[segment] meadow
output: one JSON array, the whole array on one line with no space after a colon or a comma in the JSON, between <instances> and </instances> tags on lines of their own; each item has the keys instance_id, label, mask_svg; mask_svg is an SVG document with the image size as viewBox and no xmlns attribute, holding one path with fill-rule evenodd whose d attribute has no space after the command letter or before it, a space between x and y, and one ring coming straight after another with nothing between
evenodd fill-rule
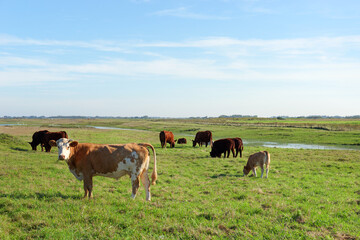
<instances>
[{"instance_id":1,"label":"meadow","mask_svg":"<svg viewBox=\"0 0 360 240\"><path fill-rule=\"evenodd\" d=\"M215 239L360 239L360 151L353 150L283 149L244 145L244 158L210 158L210 147L193 148L190 141L198 130L212 130L215 139L226 137L240 137L244 140L250 140L318 144L360 146L360 120L250 119L10 119L0 120L0 239ZM50 153L41 152L39 145L37 151L32 151L29 142L33 133L45 128L51 131L65 130L71 138L80 142L105 143L149 142L156 148L158 176L157 184L151 187L152 202L145 202L145 190L140 186L136 200L131 200L131 181L127 176L117 180L101 177L94 177L94 199L83 199L83 184L71 174L65 162L57 160L57 149L52 149ZM243 177L242 170L250 154L266 149L271 155L269 178ZM158 135L161 130L172 130L177 138L186 137L189 144L161 149ZM97 126L139 130L97 129L88 126ZM151 156L150 171L154 165ZM3 126L1 124L17 124Z\"/></svg>"}]
</instances>

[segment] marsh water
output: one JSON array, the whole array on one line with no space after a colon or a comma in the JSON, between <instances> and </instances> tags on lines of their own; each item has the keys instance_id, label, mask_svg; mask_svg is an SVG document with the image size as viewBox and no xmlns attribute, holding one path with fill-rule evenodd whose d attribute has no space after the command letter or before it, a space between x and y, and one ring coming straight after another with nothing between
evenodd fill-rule
<instances>
[{"instance_id":1,"label":"marsh water","mask_svg":"<svg viewBox=\"0 0 360 240\"><path fill-rule=\"evenodd\" d=\"M360 152L360 146L346 145L337 146L323 145L312 144L290 143L280 143L276 142L254 141L250 141L244 140L244 144L250 146L260 146L272 148L279 148L300 149L313 149L334 150L359 150ZM130 129L126 128L106 127L94 126L88 126L98 129L120 130L137 131L149 131L147 130ZM187 136L192 137L194 137L194 135L187 134Z\"/></svg>"},{"instance_id":2,"label":"marsh water","mask_svg":"<svg viewBox=\"0 0 360 240\"><path fill-rule=\"evenodd\" d=\"M272 142L252 141L246 141L245 139L244 144L245 144L249 146L260 146L272 148L279 148L300 149L313 149L334 150L359 150L360 152L360 146L346 145L337 146L323 145L311 144L291 143L284 143Z\"/></svg>"}]
</instances>

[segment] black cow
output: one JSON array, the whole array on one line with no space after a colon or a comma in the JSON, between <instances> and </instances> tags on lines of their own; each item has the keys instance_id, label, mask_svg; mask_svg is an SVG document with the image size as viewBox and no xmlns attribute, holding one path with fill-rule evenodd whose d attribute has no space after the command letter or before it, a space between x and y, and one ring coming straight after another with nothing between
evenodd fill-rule
<instances>
[{"instance_id":1,"label":"black cow","mask_svg":"<svg viewBox=\"0 0 360 240\"><path fill-rule=\"evenodd\" d=\"M51 145L49 143L50 140L52 140L56 141L61 138L68 138L68 136L66 132L65 131L61 131L59 132L48 132L44 134L44 141L43 143L45 147L46 152L50 152L51 148Z\"/></svg>"},{"instance_id":2,"label":"black cow","mask_svg":"<svg viewBox=\"0 0 360 240\"><path fill-rule=\"evenodd\" d=\"M187 142L186 138L181 138L177 140L177 144L186 144Z\"/></svg>"},{"instance_id":3,"label":"black cow","mask_svg":"<svg viewBox=\"0 0 360 240\"><path fill-rule=\"evenodd\" d=\"M41 149L43 152L44 135L46 133L50 131L46 130L40 130L42 131L38 131L33 134L32 138L32 142L27 142L31 145L32 149L32 150L36 151L37 149L37 145L41 144Z\"/></svg>"},{"instance_id":4,"label":"black cow","mask_svg":"<svg viewBox=\"0 0 360 240\"><path fill-rule=\"evenodd\" d=\"M225 138L227 139L222 139L216 140L213 144L210 154L211 157L221 157L221 154L224 153L224 159L225 157L229 158L230 152L231 151L233 155L234 158L235 156L235 151L234 153L235 145L234 140L233 140L229 138ZM226 155L227 153L227 157Z\"/></svg>"},{"instance_id":5,"label":"black cow","mask_svg":"<svg viewBox=\"0 0 360 240\"><path fill-rule=\"evenodd\" d=\"M212 146L212 132L210 131L198 131L196 135L194 140L192 140L193 142L193 147L195 147L197 143L199 146L203 146L201 145L205 144L207 148L208 145Z\"/></svg>"}]
</instances>

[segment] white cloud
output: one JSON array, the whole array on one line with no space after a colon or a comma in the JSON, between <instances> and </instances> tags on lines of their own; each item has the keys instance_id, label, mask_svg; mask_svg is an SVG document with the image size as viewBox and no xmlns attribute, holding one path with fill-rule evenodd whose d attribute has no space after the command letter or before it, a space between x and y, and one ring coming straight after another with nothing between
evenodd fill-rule
<instances>
[{"instance_id":1,"label":"white cloud","mask_svg":"<svg viewBox=\"0 0 360 240\"><path fill-rule=\"evenodd\" d=\"M270 40L254 39L241 40L227 37L209 37L204 39L175 42L141 42L122 42L98 40L85 42L83 41L68 41L46 40L25 39L4 35L0 35L0 46L38 46L65 47L84 48L107 52L116 52L133 53L136 48L191 48L201 48L199 49L226 47L231 48L241 47L246 48L259 48L263 51L270 51L274 52L279 51L293 51L293 53L312 52L316 52L316 49L320 49L339 48L344 49L353 48L360 49L360 35L335 37L322 37L306 38L284 39L274 39Z\"/></svg>"},{"instance_id":2,"label":"white cloud","mask_svg":"<svg viewBox=\"0 0 360 240\"><path fill-rule=\"evenodd\" d=\"M185 81L202 80L229 81L282 82L288 81L295 82L313 81L320 82L342 82L359 86L358 79L360 79L359 59L346 55L351 52L360 50L360 36L330 37L313 38L264 40L260 39L242 40L224 37L212 37L192 41L124 44L111 41L95 41L91 42L71 41L57 41L22 39L9 36L0 36L0 45L24 45L29 48L34 45L46 45L53 51L64 46L94 49L100 52L97 58L87 59L86 56L76 63L69 63L66 58L53 60L51 54L46 56L20 57L18 53L6 53L0 54L0 86L17 86L23 84L58 81L66 81L78 79L91 79L94 75L109 78L125 79L129 77L134 79L156 79L162 81L174 80ZM126 56L114 57L105 55L111 49L119 49L123 52L132 53L135 58L129 61ZM177 56L176 50L181 50L188 47L190 53L194 48L203 51L199 54L189 54L186 58ZM160 49L173 47L174 51L164 53Z\"/></svg>"},{"instance_id":3,"label":"white cloud","mask_svg":"<svg viewBox=\"0 0 360 240\"><path fill-rule=\"evenodd\" d=\"M227 20L231 18L227 17L220 16L201 14L192 12L186 7L180 7L178 8L161 10L156 12L154 12L150 15L163 16L170 16L184 18L202 20Z\"/></svg>"}]
</instances>

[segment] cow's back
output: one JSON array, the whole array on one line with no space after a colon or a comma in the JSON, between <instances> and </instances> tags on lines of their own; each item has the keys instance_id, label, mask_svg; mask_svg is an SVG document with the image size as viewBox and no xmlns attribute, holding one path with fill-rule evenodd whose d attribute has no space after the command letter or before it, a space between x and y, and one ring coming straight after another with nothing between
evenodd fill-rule
<instances>
[{"instance_id":1,"label":"cow's back","mask_svg":"<svg viewBox=\"0 0 360 240\"><path fill-rule=\"evenodd\" d=\"M197 132L197 133L195 137L195 141L198 142L208 142L212 141L212 132L210 131L201 131Z\"/></svg>"},{"instance_id":2,"label":"cow's back","mask_svg":"<svg viewBox=\"0 0 360 240\"><path fill-rule=\"evenodd\" d=\"M44 134L43 141L44 147L45 145L46 152L50 152L51 148L49 141L52 140L56 141L61 138L68 138L68 134L64 131L59 131L61 132L47 132Z\"/></svg>"},{"instance_id":3,"label":"cow's back","mask_svg":"<svg viewBox=\"0 0 360 240\"><path fill-rule=\"evenodd\" d=\"M34 143L41 143L44 137L45 133L50 132L47 130L40 130L42 131L38 131L33 134L32 139Z\"/></svg>"},{"instance_id":4,"label":"cow's back","mask_svg":"<svg viewBox=\"0 0 360 240\"><path fill-rule=\"evenodd\" d=\"M113 177L118 178L125 174L130 174L129 169L138 168L143 164L146 159L148 155L148 151L146 148L133 143L125 144L117 144L107 145L97 144L79 143L77 149L77 156L74 157L75 161L82 161L77 164L83 165L83 168L92 168L95 175L99 175L112 173L115 174ZM116 177L116 172L119 174Z\"/></svg>"},{"instance_id":5,"label":"cow's back","mask_svg":"<svg viewBox=\"0 0 360 240\"><path fill-rule=\"evenodd\" d=\"M235 144L233 140L228 138L224 139L220 139L215 141L213 145L215 149L216 148L225 148L225 147L234 145L235 147Z\"/></svg>"},{"instance_id":6,"label":"cow's back","mask_svg":"<svg viewBox=\"0 0 360 240\"><path fill-rule=\"evenodd\" d=\"M179 139L178 139L177 143L180 144L186 144L187 142L186 138L181 138Z\"/></svg>"},{"instance_id":7,"label":"cow's back","mask_svg":"<svg viewBox=\"0 0 360 240\"><path fill-rule=\"evenodd\" d=\"M268 151L261 151L256 153L255 153L249 156L248 162L250 162L252 164L258 163L265 164L270 163L270 155Z\"/></svg>"},{"instance_id":8,"label":"cow's back","mask_svg":"<svg viewBox=\"0 0 360 240\"><path fill-rule=\"evenodd\" d=\"M213 144L213 148L212 148L214 152L219 153L223 153L223 152L231 149L235 147L235 144L233 140L229 138L225 138L227 139L222 139L216 140Z\"/></svg>"}]
</instances>

